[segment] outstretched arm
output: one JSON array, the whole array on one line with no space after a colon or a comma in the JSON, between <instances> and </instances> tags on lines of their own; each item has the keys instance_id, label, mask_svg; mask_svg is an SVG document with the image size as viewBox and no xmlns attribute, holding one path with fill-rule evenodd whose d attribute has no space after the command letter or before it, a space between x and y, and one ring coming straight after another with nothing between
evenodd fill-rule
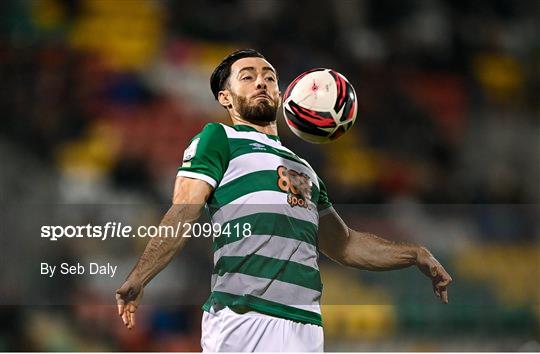
<instances>
[{"instance_id":1,"label":"outstretched arm","mask_svg":"<svg viewBox=\"0 0 540 354\"><path fill-rule=\"evenodd\" d=\"M327 256L340 264L366 270L378 271L398 269L416 265L427 276L431 278L434 292L444 303L448 303L447 288L452 279L443 267L425 247L406 243L398 243L383 239L372 234L358 232L349 228L332 208L328 213L320 218L319 227L319 248Z\"/></svg>"},{"instance_id":2,"label":"outstretched arm","mask_svg":"<svg viewBox=\"0 0 540 354\"><path fill-rule=\"evenodd\" d=\"M179 236L184 234L184 230L180 229L177 237L157 237L150 239L142 255L122 286L116 292L118 312L126 326L130 329L135 325L135 312L142 297L144 286L155 276L170 263L173 257L185 244L188 238ZM160 226L170 226L174 229L179 225L183 226L187 223L195 222L199 217L206 201L211 192L211 186L201 180L182 177L177 177L173 197L173 204L162 219Z\"/></svg>"}]
</instances>

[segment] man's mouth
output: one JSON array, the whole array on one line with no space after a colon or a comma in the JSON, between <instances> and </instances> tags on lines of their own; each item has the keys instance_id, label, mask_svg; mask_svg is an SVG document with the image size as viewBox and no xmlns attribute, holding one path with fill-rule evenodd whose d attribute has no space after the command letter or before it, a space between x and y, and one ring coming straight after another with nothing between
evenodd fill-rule
<instances>
[{"instance_id":1,"label":"man's mouth","mask_svg":"<svg viewBox=\"0 0 540 354\"><path fill-rule=\"evenodd\" d=\"M253 97L254 104L259 105L268 105L272 106L274 105L273 101L267 96L260 95Z\"/></svg>"},{"instance_id":2,"label":"man's mouth","mask_svg":"<svg viewBox=\"0 0 540 354\"><path fill-rule=\"evenodd\" d=\"M267 94L263 93L256 95L252 98L255 99L264 99L271 100L271 99Z\"/></svg>"}]
</instances>

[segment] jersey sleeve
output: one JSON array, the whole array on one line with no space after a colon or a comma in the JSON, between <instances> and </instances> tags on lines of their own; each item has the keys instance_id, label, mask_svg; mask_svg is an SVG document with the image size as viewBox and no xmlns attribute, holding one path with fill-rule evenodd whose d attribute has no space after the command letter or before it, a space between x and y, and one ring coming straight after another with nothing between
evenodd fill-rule
<instances>
[{"instance_id":1,"label":"jersey sleeve","mask_svg":"<svg viewBox=\"0 0 540 354\"><path fill-rule=\"evenodd\" d=\"M214 188L219 184L227 168L230 154L228 140L223 127L218 123L209 123L204 127L202 131L193 138L184 152L182 164L178 169L178 176L193 178L205 181Z\"/></svg>"},{"instance_id":2,"label":"jersey sleeve","mask_svg":"<svg viewBox=\"0 0 540 354\"><path fill-rule=\"evenodd\" d=\"M329 199L326 186L323 181L319 178L318 177L319 187L319 196L317 204L317 208L320 216L322 216L326 214L331 211L332 204Z\"/></svg>"}]
</instances>

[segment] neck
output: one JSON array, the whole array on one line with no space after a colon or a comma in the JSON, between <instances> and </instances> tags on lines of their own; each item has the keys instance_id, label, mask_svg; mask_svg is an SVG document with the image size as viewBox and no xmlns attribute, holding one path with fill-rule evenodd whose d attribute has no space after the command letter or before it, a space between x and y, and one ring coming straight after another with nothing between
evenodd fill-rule
<instances>
[{"instance_id":1,"label":"neck","mask_svg":"<svg viewBox=\"0 0 540 354\"><path fill-rule=\"evenodd\" d=\"M239 116L232 116L231 114L231 118L233 125L247 125L254 128L258 131L265 134L273 135L277 136L278 134L276 121L270 122L259 122L255 123L251 121L247 121Z\"/></svg>"}]
</instances>

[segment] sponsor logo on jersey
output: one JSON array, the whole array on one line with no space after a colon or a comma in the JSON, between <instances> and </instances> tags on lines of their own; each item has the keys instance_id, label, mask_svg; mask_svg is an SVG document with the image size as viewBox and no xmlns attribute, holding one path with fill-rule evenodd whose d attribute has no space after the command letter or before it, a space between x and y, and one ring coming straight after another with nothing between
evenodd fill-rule
<instances>
[{"instance_id":1,"label":"sponsor logo on jersey","mask_svg":"<svg viewBox=\"0 0 540 354\"><path fill-rule=\"evenodd\" d=\"M308 175L304 173L301 173L283 166L279 166L277 170L278 178L277 184L280 190L287 193L287 201L291 207L297 206L310 209L310 204L312 188L312 183Z\"/></svg>"}]
</instances>

